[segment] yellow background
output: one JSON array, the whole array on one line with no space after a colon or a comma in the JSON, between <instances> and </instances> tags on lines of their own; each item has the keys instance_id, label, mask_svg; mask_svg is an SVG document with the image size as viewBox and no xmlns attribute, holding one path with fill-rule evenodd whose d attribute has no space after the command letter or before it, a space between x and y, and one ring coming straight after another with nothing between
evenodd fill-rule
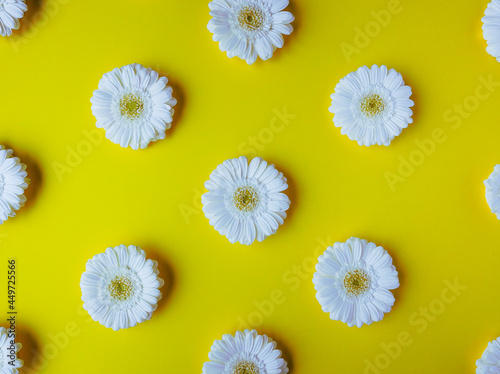
<instances>
[{"instance_id":1,"label":"yellow background","mask_svg":"<svg viewBox=\"0 0 500 374\"><path fill-rule=\"evenodd\" d=\"M366 360L383 362L383 343L391 345L404 330L411 336L411 343L394 356L382 373L472 373L488 341L500 335L498 284L499 222L486 205L483 182L499 162L499 87L462 118L459 129L443 118L446 112L474 96L481 76L500 83L500 65L486 53L480 25L488 0L402 0L387 25L375 30L373 11L388 10L388 0L292 1L295 31L271 60L249 66L242 60L227 58L206 28L209 17L208 1L138 0L105 1L51 0L28 3L31 9L23 21L23 30L1 40L0 143L12 147L27 165L32 182L27 192L29 204L0 227L1 265L6 278L8 257L18 258L18 328L27 367L45 366L41 373L112 373L131 372L200 373L213 341L239 328L241 319L256 318L259 331L279 340L294 374L327 373L368 373ZM211 171L221 162L249 151L248 138L265 137L257 154L275 165L289 178L291 206L287 220L274 236L248 247L230 243L210 226L200 209L200 195ZM352 236L362 237L385 247L393 257L401 279L393 310L382 321L359 329L328 318L316 301L312 281L314 258L328 245ZM103 73L134 61L157 70L169 77L178 101L173 126L165 140L158 141L145 150L124 149L104 139L88 149L84 132L96 128L89 100ZM159 263L167 282L163 301L151 320L131 329L115 332L91 321L81 308L79 281L87 260L107 247L122 244L137 244ZM384 64L399 71L414 91L414 123L388 146L360 147L333 127L329 98L338 80L361 65ZM418 149L416 142L431 139L435 128L443 129L446 139L391 190L385 172L397 173L402 162ZM371 24L373 37L348 60L339 46L354 43L358 27L363 30ZM283 108L294 118L268 142L270 123ZM446 283L455 281L468 287L451 303L439 302ZM438 316L423 328L414 318L431 305ZM86 155L68 165L67 157L78 148ZM282 293L279 304L266 302L275 289ZM58 178L56 163L65 164L71 169ZM256 304L267 306L266 316L262 317ZM7 311L6 295L0 297L3 311ZM302 267L300 277L292 273Z\"/></svg>"}]
</instances>

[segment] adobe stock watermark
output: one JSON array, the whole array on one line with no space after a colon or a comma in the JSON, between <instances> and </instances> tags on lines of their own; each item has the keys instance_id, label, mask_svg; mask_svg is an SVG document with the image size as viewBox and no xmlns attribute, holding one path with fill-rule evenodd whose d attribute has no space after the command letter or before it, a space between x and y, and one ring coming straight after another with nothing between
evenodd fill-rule
<instances>
[{"instance_id":1,"label":"adobe stock watermark","mask_svg":"<svg viewBox=\"0 0 500 374\"><path fill-rule=\"evenodd\" d=\"M305 281L312 282L312 277L315 271L315 267L318 261L318 257L325 251L327 247L333 243L329 235L326 240L319 237L315 240L318 244L315 248L312 255L305 258L298 264L293 265L282 274L282 279L283 286L273 289L269 294L269 296L261 300L253 300L253 309L250 313L243 317L238 317L237 320L238 325L237 330L251 329L260 327L264 323L265 319L271 317L275 312L277 307L283 304L288 300L290 293L297 291L302 286Z\"/></svg>"},{"instance_id":2,"label":"adobe stock watermark","mask_svg":"<svg viewBox=\"0 0 500 374\"><path fill-rule=\"evenodd\" d=\"M456 277L451 283L448 279L444 281L444 287L438 297L434 299L424 306L420 306L418 310L410 315L408 320L409 326L407 330L399 332L395 339L387 343L380 343L381 352L371 360L365 359L364 374L380 374L401 356L405 348L410 347L418 336L426 331L432 323L445 313L449 305L455 302L457 299L468 286L460 284Z\"/></svg>"},{"instance_id":3,"label":"adobe stock watermark","mask_svg":"<svg viewBox=\"0 0 500 374\"><path fill-rule=\"evenodd\" d=\"M59 182L63 182L65 174L70 173L82 163L85 157L89 156L95 148L101 144L104 138L104 135L97 127L90 130L82 130L83 139L73 146L69 145L64 148L67 150L65 158L61 162L57 161L52 161L52 168Z\"/></svg>"},{"instance_id":4,"label":"adobe stock watermark","mask_svg":"<svg viewBox=\"0 0 500 374\"><path fill-rule=\"evenodd\" d=\"M70 0L52 0L50 1L44 1L39 5L40 9L36 10L32 17L28 20L27 18L21 19L20 31L21 31L20 35L16 34L8 38L13 48L15 53L17 53L21 50L21 46L30 42L38 33L42 28L46 26L50 19L56 16L60 12L61 6L70 2ZM27 12L31 12L29 8Z\"/></svg>"},{"instance_id":5,"label":"adobe stock watermark","mask_svg":"<svg viewBox=\"0 0 500 374\"><path fill-rule=\"evenodd\" d=\"M266 146L272 142L277 134L285 130L292 120L298 117L294 114L287 113L287 108L284 106L282 110L274 109L272 110L273 116L266 127L261 128L255 135L249 137L238 146L238 153L250 159L255 157L266 148Z\"/></svg>"},{"instance_id":6,"label":"adobe stock watermark","mask_svg":"<svg viewBox=\"0 0 500 374\"><path fill-rule=\"evenodd\" d=\"M266 127L261 128L255 135L249 136L238 146L238 151L239 155L246 156L249 160L257 156L259 152L263 151L274 139L277 134L282 132L288 127L292 120L298 116L288 113L287 108L284 106L282 110L274 109L272 110L273 116ZM201 197L204 192L198 188L192 188L192 199L190 203L182 203L178 205L179 210L186 224L190 224L193 216L199 216L202 212L203 206L201 202Z\"/></svg>"},{"instance_id":7,"label":"adobe stock watermark","mask_svg":"<svg viewBox=\"0 0 500 374\"><path fill-rule=\"evenodd\" d=\"M443 121L451 126L444 128L440 127L433 129L431 135L423 140L417 139L414 141L415 145L414 149L406 156L399 155L398 159L399 163L395 171L388 170L384 172L384 176L388 185L393 193L396 189L397 185L403 183L414 174L417 168L424 164L427 159L434 154L439 145L447 141L449 137L450 129L456 131L461 127L464 121L472 116L480 107L481 103L489 99L500 85L500 81L495 81L491 73L488 77L478 76L478 83L473 94L464 98L461 103L455 104L443 113Z\"/></svg>"},{"instance_id":8,"label":"adobe stock watermark","mask_svg":"<svg viewBox=\"0 0 500 374\"><path fill-rule=\"evenodd\" d=\"M204 192L197 188L192 188L192 199L190 204L181 203L178 207L183 218L186 224L190 224L191 222L192 216L197 216L201 214L203 206L201 202L201 197Z\"/></svg>"},{"instance_id":9,"label":"adobe stock watermark","mask_svg":"<svg viewBox=\"0 0 500 374\"><path fill-rule=\"evenodd\" d=\"M404 2L410 2L413 0L389 0L385 8L377 11L373 10L370 11L371 19L362 27L357 26L353 28L355 34L351 43L341 42L339 46L347 62L351 62L353 54L359 54L372 43L372 41L380 35L382 31L388 28L394 17L402 13L404 9Z\"/></svg>"},{"instance_id":10,"label":"adobe stock watermark","mask_svg":"<svg viewBox=\"0 0 500 374\"><path fill-rule=\"evenodd\" d=\"M71 341L73 339L80 335L82 331L81 325L74 321L67 322L62 330L55 333L47 333L47 343L38 348L32 348L31 354L33 358L31 361L29 367L26 363L22 369L21 373L26 374L37 374L44 371L50 362L57 358L59 354L67 348ZM76 314L79 316L86 316L85 323L89 323L93 320L83 308L81 304L79 304L76 309Z\"/></svg>"},{"instance_id":11,"label":"adobe stock watermark","mask_svg":"<svg viewBox=\"0 0 500 374\"><path fill-rule=\"evenodd\" d=\"M7 294L6 292L7 300L7 322L9 326L7 330L8 347L6 349L3 353L7 359L7 364L12 367L12 370L15 370L16 350L16 327L18 319L17 302L17 297L16 293L17 289L17 260L13 258L7 261Z\"/></svg>"}]
</instances>

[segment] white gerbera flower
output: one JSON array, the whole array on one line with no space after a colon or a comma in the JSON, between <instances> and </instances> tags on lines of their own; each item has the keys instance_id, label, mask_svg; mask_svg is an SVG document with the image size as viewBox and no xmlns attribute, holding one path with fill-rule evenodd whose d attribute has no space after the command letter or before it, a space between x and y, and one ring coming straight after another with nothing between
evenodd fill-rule
<instances>
[{"instance_id":1,"label":"white gerbera flower","mask_svg":"<svg viewBox=\"0 0 500 374\"><path fill-rule=\"evenodd\" d=\"M27 10L27 6L25 0L0 0L0 35L4 36L8 36L12 35L12 30L17 30L20 26L20 20L24 15Z\"/></svg>"},{"instance_id":2,"label":"white gerbera flower","mask_svg":"<svg viewBox=\"0 0 500 374\"><path fill-rule=\"evenodd\" d=\"M249 165L246 157L241 157L224 161L210 174L210 179L205 184L205 188L210 191L202 195L203 210L210 223L221 235L225 235L231 243L239 242L246 245L251 245L256 239L260 242L270 235L275 233L286 217L286 211L289 207L290 203L288 196L281 192L288 188L286 177L271 164L258 157L253 159Z\"/></svg>"},{"instance_id":3,"label":"white gerbera flower","mask_svg":"<svg viewBox=\"0 0 500 374\"><path fill-rule=\"evenodd\" d=\"M413 122L411 108L415 104L410 98L412 91L410 87L406 86L401 75L393 69L388 71L386 66L373 65L371 69L364 66L340 80L331 96L332 102L329 110L335 115L333 120L336 127L341 127L341 134L346 135L352 140L356 140L359 145L369 146L374 144L388 146L394 137L399 135L403 129Z\"/></svg>"},{"instance_id":4,"label":"white gerbera flower","mask_svg":"<svg viewBox=\"0 0 500 374\"><path fill-rule=\"evenodd\" d=\"M500 337L495 340L489 342L487 347L483 353L481 358L476 361L476 374L500 374Z\"/></svg>"},{"instance_id":5,"label":"white gerbera flower","mask_svg":"<svg viewBox=\"0 0 500 374\"><path fill-rule=\"evenodd\" d=\"M2 146L0 146L0 225L9 218L8 217L15 217L15 211L20 209L26 203L26 198L23 191L27 188L30 181L27 177L26 165L20 162L19 158L15 157L12 157L13 151Z\"/></svg>"},{"instance_id":6,"label":"white gerbera flower","mask_svg":"<svg viewBox=\"0 0 500 374\"><path fill-rule=\"evenodd\" d=\"M17 354L22 346L20 343L14 343L12 338L9 337L9 333L7 329L0 327L0 374L18 374L20 370L17 370L23 366L23 361L17 358Z\"/></svg>"},{"instance_id":7,"label":"white gerbera flower","mask_svg":"<svg viewBox=\"0 0 500 374\"><path fill-rule=\"evenodd\" d=\"M289 370L287 366L287 362L281 357L282 352L276 348L277 343L265 335L260 335L254 330L251 331L247 329L243 332L237 331L234 338L231 334L224 335L221 340L214 341L209 356L210 361L204 363L203 367L202 374L286 374Z\"/></svg>"},{"instance_id":8,"label":"white gerbera flower","mask_svg":"<svg viewBox=\"0 0 500 374\"><path fill-rule=\"evenodd\" d=\"M178 102L172 96L172 88L167 85L168 81L167 77L159 77L158 73L150 68L146 68L139 64L133 64L114 69L103 75L91 99L93 115L97 118L96 127L105 129L107 138L114 143L124 147L130 146L134 150L146 148L150 142L165 138L165 131L170 128L174 111L173 106Z\"/></svg>"},{"instance_id":9,"label":"white gerbera flower","mask_svg":"<svg viewBox=\"0 0 500 374\"><path fill-rule=\"evenodd\" d=\"M162 295L159 289L163 286L164 282L158 275L157 262L146 258L145 252L139 247L121 245L113 248L109 246L104 253L97 254L87 262L86 270L82 275L80 284L82 291L83 308L89 312L93 320L97 321L106 327L116 330L128 328L150 319Z\"/></svg>"},{"instance_id":10,"label":"white gerbera flower","mask_svg":"<svg viewBox=\"0 0 500 374\"><path fill-rule=\"evenodd\" d=\"M492 212L492 213L496 214L498 219L500 219L500 164L495 165L494 170L488 178L484 182L486 189L486 199L489 206Z\"/></svg>"},{"instance_id":11,"label":"white gerbera flower","mask_svg":"<svg viewBox=\"0 0 500 374\"><path fill-rule=\"evenodd\" d=\"M383 248L365 240L352 237L344 243L336 242L333 247L328 247L324 254L320 256L313 279L314 286L317 292L316 296L324 312L330 313L331 320L339 320L345 323L350 327L355 326L360 327L364 324L369 324L381 320L385 314L389 312L395 300L393 295L389 290L399 287L398 273L392 263L392 258Z\"/></svg>"},{"instance_id":12,"label":"white gerbera flower","mask_svg":"<svg viewBox=\"0 0 500 374\"><path fill-rule=\"evenodd\" d=\"M499 34L500 26L500 0L492 0L488 5L485 12L485 16L482 18L483 26L482 25L483 32L483 36L487 43L486 51L500 62L500 38Z\"/></svg>"},{"instance_id":13,"label":"white gerbera flower","mask_svg":"<svg viewBox=\"0 0 500 374\"><path fill-rule=\"evenodd\" d=\"M208 24L208 30L213 33L213 40L219 42L220 51L226 52L229 58L236 56L245 60L249 64L253 64L259 56L263 61L271 58L276 48L280 48L284 46L283 34L290 35L294 28L289 24L294 21L294 16L289 12L283 11L289 4L289 0L213 0L209 4L211 19Z\"/></svg>"}]
</instances>

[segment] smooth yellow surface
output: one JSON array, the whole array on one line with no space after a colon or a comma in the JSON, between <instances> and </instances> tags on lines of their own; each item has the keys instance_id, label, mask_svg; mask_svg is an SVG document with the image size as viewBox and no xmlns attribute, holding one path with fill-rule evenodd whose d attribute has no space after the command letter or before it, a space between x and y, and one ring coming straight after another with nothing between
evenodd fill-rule
<instances>
[{"instance_id":1,"label":"smooth yellow surface","mask_svg":"<svg viewBox=\"0 0 500 374\"><path fill-rule=\"evenodd\" d=\"M29 3L31 9L23 23L24 31L0 40L1 111L0 144L7 144L27 164L32 183L27 191L29 204L1 226L0 277L6 278L7 258L18 258L18 322L27 368L26 373L200 373L213 341L241 327L243 319L258 326L258 331L274 337L284 351L294 374L327 373L369 373L367 360L382 367L381 373L471 373L487 342L500 335L500 300L498 296L499 222L486 205L483 182L499 162L499 87L478 89L481 99L474 99L481 78L500 82L500 64L486 53L480 22L488 0L401 0L390 20L377 28L373 12L395 8L389 0L292 1L295 31L271 60L250 65L222 53L205 27L209 19L207 1L139 0L104 1L49 0ZM252 154L250 137L260 137L256 154L275 164L289 178L290 215L275 236L248 247L230 243L211 227L201 211L200 196L211 171L225 159ZM312 281L315 258L328 244L360 236L385 247L393 257L401 280L393 310L382 321L359 329L328 318L316 301ZM89 147L84 133L96 127L89 100L102 75L113 68L136 62L157 70L169 77L178 101L173 127L165 138L144 150L123 149L104 138ZM115 332L90 320L81 307L79 281L87 260L107 247L124 243L138 245L172 274L162 302L150 321L131 329ZM329 98L338 80L361 65L384 64L399 71L414 91L414 123L388 146L360 147L333 127ZM429 143L438 128L434 151L419 159L417 141ZM451 302L452 294L444 281L468 286ZM458 117L448 111L465 102L470 110ZM387 171L397 175L400 167L404 174L390 189ZM356 39L357 30L371 27L369 41ZM420 165L409 171L400 166L411 157ZM348 44L358 49L348 59L341 49ZM62 163L72 170L58 176L54 167ZM402 334L406 344L400 351L393 343ZM431 307L431 321L426 322L422 309ZM284 126L275 111L289 113ZM392 348L393 359L385 356L383 343ZM3 317L7 296L0 294Z\"/></svg>"}]
</instances>

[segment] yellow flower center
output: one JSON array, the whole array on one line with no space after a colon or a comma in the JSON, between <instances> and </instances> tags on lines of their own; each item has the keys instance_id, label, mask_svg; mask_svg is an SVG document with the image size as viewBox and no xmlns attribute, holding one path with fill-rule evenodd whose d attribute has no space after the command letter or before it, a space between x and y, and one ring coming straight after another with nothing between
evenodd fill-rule
<instances>
[{"instance_id":1,"label":"yellow flower center","mask_svg":"<svg viewBox=\"0 0 500 374\"><path fill-rule=\"evenodd\" d=\"M380 95L376 94L370 94L363 99L361 103L361 110L364 115L371 118L379 114L384 111L385 107L385 102Z\"/></svg>"},{"instance_id":2,"label":"yellow flower center","mask_svg":"<svg viewBox=\"0 0 500 374\"><path fill-rule=\"evenodd\" d=\"M132 295L133 289L132 283L129 278L121 276L116 276L109 284L108 289L111 297L117 300L123 301L128 299Z\"/></svg>"},{"instance_id":3,"label":"yellow flower center","mask_svg":"<svg viewBox=\"0 0 500 374\"><path fill-rule=\"evenodd\" d=\"M232 374L259 374L260 372L256 364L252 362L246 361L241 361L234 367L231 373Z\"/></svg>"},{"instance_id":4,"label":"yellow flower center","mask_svg":"<svg viewBox=\"0 0 500 374\"><path fill-rule=\"evenodd\" d=\"M127 94L121 98L120 103L120 109L121 115L130 119L135 119L139 117L142 113L144 109L144 103L142 99L138 95L134 94Z\"/></svg>"},{"instance_id":5,"label":"yellow flower center","mask_svg":"<svg viewBox=\"0 0 500 374\"><path fill-rule=\"evenodd\" d=\"M241 211L249 212L253 210L257 205L259 201L259 197L255 189L249 186L245 186L243 187L239 187L236 191L234 195L234 203L237 208Z\"/></svg>"},{"instance_id":6,"label":"yellow flower center","mask_svg":"<svg viewBox=\"0 0 500 374\"><path fill-rule=\"evenodd\" d=\"M261 10L255 7L244 7L238 15L238 21L240 26L244 29L248 31L253 31L259 29L263 24L264 18Z\"/></svg>"},{"instance_id":7,"label":"yellow flower center","mask_svg":"<svg viewBox=\"0 0 500 374\"><path fill-rule=\"evenodd\" d=\"M343 281L345 289L350 296L358 296L366 292L369 288L370 284L370 280L368 276L364 271L360 269L356 269L347 273Z\"/></svg>"}]
</instances>

